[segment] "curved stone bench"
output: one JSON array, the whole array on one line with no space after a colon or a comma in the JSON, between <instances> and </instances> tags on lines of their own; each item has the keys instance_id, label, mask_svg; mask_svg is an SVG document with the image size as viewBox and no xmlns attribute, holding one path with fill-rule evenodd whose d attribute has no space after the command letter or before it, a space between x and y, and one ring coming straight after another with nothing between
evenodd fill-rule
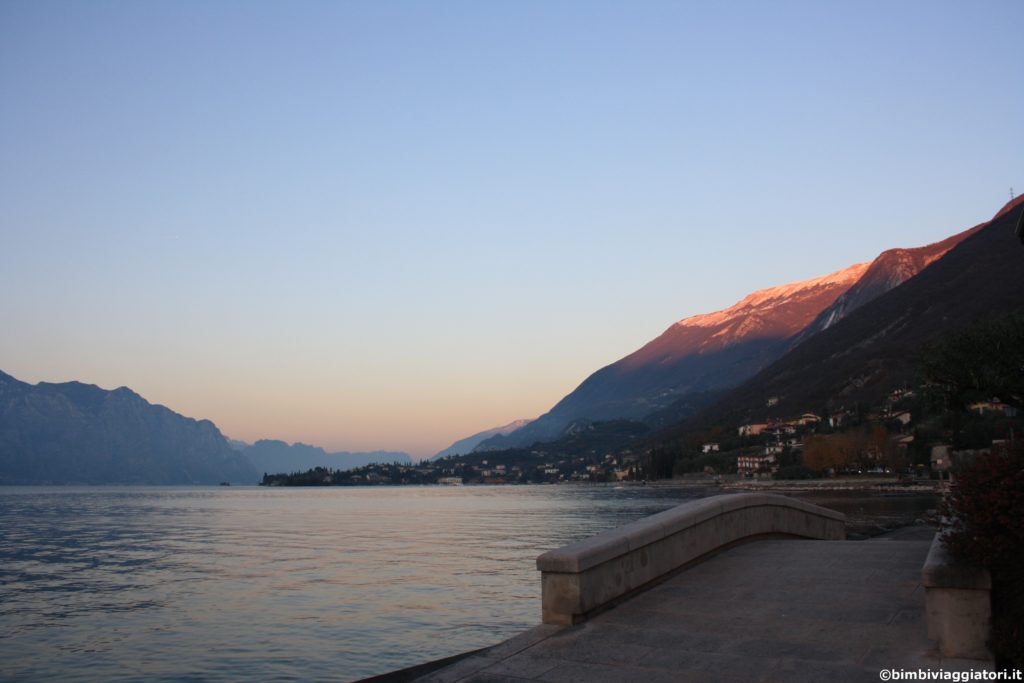
<instances>
[{"instance_id":1,"label":"curved stone bench","mask_svg":"<svg viewBox=\"0 0 1024 683\"><path fill-rule=\"evenodd\" d=\"M832 540L845 539L845 518L843 514L788 497L774 494L745 493L715 496L694 501L540 555L536 566L542 573L543 622L549 624L574 624L659 580L671 575L699 559L740 542L764 537L795 537Z\"/></svg>"}]
</instances>

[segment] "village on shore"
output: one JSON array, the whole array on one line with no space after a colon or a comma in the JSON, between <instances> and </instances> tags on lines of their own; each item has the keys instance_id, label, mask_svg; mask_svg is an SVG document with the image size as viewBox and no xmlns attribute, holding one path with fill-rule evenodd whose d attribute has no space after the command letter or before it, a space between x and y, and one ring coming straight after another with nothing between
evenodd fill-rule
<instances>
[{"instance_id":1,"label":"village on shore","mask_svg":"<svg viewBox=\"0 0 1024 683\"><path fill-rule=\"evenodd\" d=\"M969 448L954 449L953 444L942 442L945 434L940 420L928 411L917 391L899 388L872 411L863 406L819 415L810 411L791 418L744 424L731 429L719 428L671 448L643 446L643 434L631 429L635 423L596 423L581 430L577 438L537 444L529 448L475 452L413 463L378 463L344 471L321 467L298 473L264 474L261 486L478 485L585 483L686 483L727 488L806 488L827 489L891 487L931 489L946 478L953 463L1001 447L1005 440L990 438L1018 420L1018 410L996 398L968 405L976 437ZM768 397L766 407L774 406L778 397ZM600 435L588 440L587 431ZM608 439L609 429L618 437Z\"/></svg>"}]
</instances>

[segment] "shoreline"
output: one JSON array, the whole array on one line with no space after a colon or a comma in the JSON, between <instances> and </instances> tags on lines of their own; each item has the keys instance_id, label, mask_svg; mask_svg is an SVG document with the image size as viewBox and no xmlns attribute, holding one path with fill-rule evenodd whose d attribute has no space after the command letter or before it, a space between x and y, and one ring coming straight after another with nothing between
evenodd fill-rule
<instances>
[{"instance_id":1,"label":"shoreline","mask_svg":"<svg viewBox=\"0 0 1024 683\"><path fill-rule=\"evenodd\" d=\"M756 480L738 479L734 480L714 479L675 479L648 483L649 486L687 486L713 488L725 491L828 492L861 492L872 491L892 493L937 493L941 490L943 482L936 480L915 480L911 482L905 482L896 477L853 477L845 478L790 480Z\"/></svg>"},{"instance_id":2,"label":"shoreline","mask_svg":"<svg viewBox=\"0 0 1024 683\"><path fill-rule=\"evenodd\" d=\"M502 643L497 644L425 662L400 669L356 680L351 683L408 683L472 656L485 653Z\"/></svg>"},{"instance_id":3,"label":"shoreline","mask_svg":"<svg viewBox=\"0 0 1024 683\"><path fill-rule=\"evenodd\" d=\"M514 636L489 646L414 665L397 670L354 681L353 683L410 683L427 677L432 674L471 657L478 656L485 658L494 651L520 650L561 630L571 627L538 624L526 629ZM908 521L888 528L878 526L874 531L863 534L849 532L846 541L857 543L867 542L872 539L890 539L896 541L920 541L929 539L939 530L932 521ZM510 649L507 644L517 644Z\"/></svg>"}]
</instances>

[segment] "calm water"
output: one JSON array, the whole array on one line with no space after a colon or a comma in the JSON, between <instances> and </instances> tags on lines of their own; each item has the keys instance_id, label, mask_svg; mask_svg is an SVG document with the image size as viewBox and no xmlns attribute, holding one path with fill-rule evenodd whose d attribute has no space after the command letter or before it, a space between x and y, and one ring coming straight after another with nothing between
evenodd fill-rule
<instances>
[{"instance_id":1,"label":"calm water","mask_svg":"<svg viewBox=\"0 0 1024 683\"><path fill-rule=\"evenodd\" d=\"M699 489L628 486L518 486L514 487L232 488L0 488L0 680L121 681L286 681L351 680L494 644L540 621L540 580L533 561L541 552L707 494ZM936 505L930 496L892 497L828 494L807 499L846 512L853 521L889 524Z\"/></svg>"},{"instance_id":2,"label":"calm water","mask_svg":"<svg viewBox=\"0 0 1024 683\"><path fill-rule=\"evenodd\" d=\"M0 488L0 679L53 680L339 681L357 679L492 644L540 622L540 580L533 561L541 552L703 495L702 490L598 486L295 488Z\"/></svg>"}]
</instances>

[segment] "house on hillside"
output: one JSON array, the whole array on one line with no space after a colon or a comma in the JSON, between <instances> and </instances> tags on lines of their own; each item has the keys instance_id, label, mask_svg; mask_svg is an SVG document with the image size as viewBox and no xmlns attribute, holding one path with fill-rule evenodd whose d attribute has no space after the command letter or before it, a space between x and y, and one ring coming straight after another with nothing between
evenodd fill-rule
<instances>
[{"instance_id":1,"label":"house on hillside","mask_svg":"<svg viewBox=\"0 0 1024 683\"><path fill-rule=\"evenodd\" d=\"M737 457L737 471L740 475L747 476L767 475L776 472L778 468L776 456L773 454L746 454Z\"/></svg>"},{"instance_id":2,"label":"house on hillside","mask_svg":"<svg viewBox=\"0 0 1024 683\"><path fill-rule=\"evenodd\" d=\"M943 473L950 469L952 462L952 448L948 445L938 445L931 448L930 465L932 470L939 473L941 478Z\"/></svg>"},{"instance_id":3,"label":"house on hillside","mask_svg":"<svg viewBox=\"0 0 1024 683\"><path fill-rule=\"evenodd\" d=\"M720 447L719 443L711 442L702 445L702 453L720 452Z\"/></svg>"},{"instance_id":4,"label":"house on hillside","mask_svg":"<svg viewBox=\"0 0 1024 683\"><path fill-rule=\"evenodd\" d=\"M893 413L888 416L888 419L893 420L898 420L903 426L910 424L912 420L912 415L910 411L898 411L900 412Z\"/></svg>"},{"instance_id":5,"label":"house on hillside","mask_svg":"<svg viewBox=\"0 0 1024 683\"><path fill-rule=\"evenodd\" d=\"M1018 412L1016 408L1000 401L998 398L993 398L989 401L977 402L969 406L970 410L980 415L987 413L1001 413L1007 417L1016 417Z\"/></svg>"},{"instance_id":6,"label":"house on hillside","mask_svg":"<svg viewBox=\"0 0 1024 683\"><path fill-rule=\"evenodd\" d=\"M753 423L740 426L738 429L738 436L758 436L768 427L768 423Z\"/></svg>"},{"instance_id":7,"label":"house on hillside","mask_svg":"<svg viewBox=\"0 0 1024 683\"><path fill-rule=\"evenodd\" d=\"M846 422L848 417L852 416L852 412L848 410L841 410L829 416L828 423L829 423L829 427L834 429L839 427Z\"/></svg>"},{"instance_id":8,"label":"house on hillside","mask_svg":"<svg viewBox=\"0 0 1024 683\"><path fill-rule=\"evenodd\" d=\"M893 403L897 402L906 398L910 398L915 395L915 391L908 389L895 389L890 393L889 397L889 401Z\"/></svg>"}]
</instances>

